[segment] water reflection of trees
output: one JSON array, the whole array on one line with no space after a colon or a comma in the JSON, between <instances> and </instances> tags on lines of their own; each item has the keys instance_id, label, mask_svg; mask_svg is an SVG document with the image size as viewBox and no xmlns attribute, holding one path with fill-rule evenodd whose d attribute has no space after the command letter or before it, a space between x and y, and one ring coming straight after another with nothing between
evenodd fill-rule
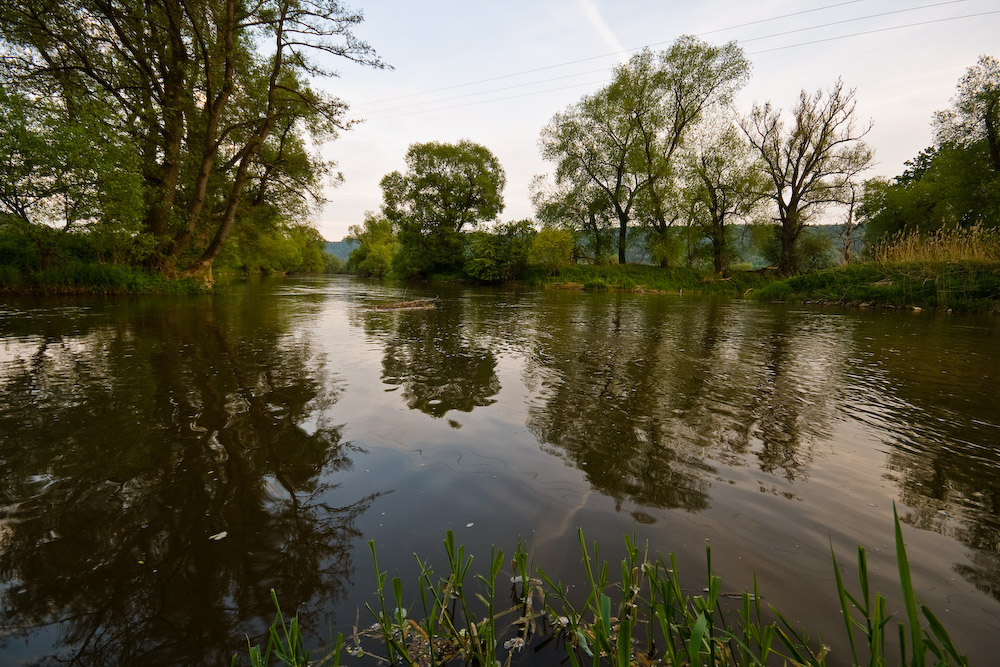
<instances>
[{"instance_id":1,"label":"water reflection of trees","mask_svg":"<svg viewBox=\"0 0 1000 667\"><path fill-rule=\"evenodd\" d=\"M873 335L874 323L857 340L867 362L858 372L883 378L882 394L894 397L892 401L871 399L887 412L872 418L862 413L861 418L876 427L890 447L889 470L900 490L900 500L908 507L902 519L915 526L950 536L970 549L970 564L956 564L956 571L982 591L1000 600L1000 453L995 444L1000 441L1000 421L996 416L996 388L1000 386L1000 360L996 326L958 326L951 319L919 320L901 318L891 327L880 327L877 335ZM915 338L920 340L920 353L912 352Z\"/></svg>"},{"instance_id":2,"label":"water reflection of trees","mask_svg":"<svg viewBox=\"0 0 1000 667\"><path fill-rule=\"evenodd\" d=\"M540 385L541 398L531 410L529 426L546 449L585 471L591 485L614 498L619 507L627 500L641 506L698 510L708 506L711 481L719 476L713 460L733 465L751 466L790 482L809 474L813 443L828 418L829 386L836 376L827 341L799 337L787 321L757 320L755 314L731 303L704 301L695 303L656 299L641 301L621 294L603 298L593 298L542 311L533 327L540 333L528 371L529 383Z\"/></svg>"},{"instance_id":3,"label":"water reflection of trees","mask_svg":"<svg viewBox=\"0 0 1000 667\"><path fill-rule=\"evenodd\" d=\"M366 332L385 339L382 379L386 384L399 386L409 408L418 410L434 417L442 417L451 410L470 413L475 407L491 405L500 389L500 383L496 373L496 357L490 349L478 343L463 315L464 308L460 300L441 303L435 309L397 312L367 311L363 314Z\"/></svg>"},{"instance_id":4,"label":"water reflection of trees","mask_svg":"<svg viewBox=\"0 0 1000 667\"><path fill-rule=\"evenodd\" d=\"M55 626L59 631L52 654L41 662L88 664L221 664L243 632L258 633L272 614L268 589L273 587L288 601L336 599L352 571L349 547L358 534L354 524L372 497L332 507L330 475L351 465L350 449L321 415L338 394L306 344L284 337L279 314L256 307L225 310L207 302L201 306L130 311L127 305L81 332L79 321L53 322L31 334L38 344L33 354L17 358L0 377L0 458L4 471L0 496L0 590L3 625L29 637L36 627Z\"/></svg>"}]
</instances>

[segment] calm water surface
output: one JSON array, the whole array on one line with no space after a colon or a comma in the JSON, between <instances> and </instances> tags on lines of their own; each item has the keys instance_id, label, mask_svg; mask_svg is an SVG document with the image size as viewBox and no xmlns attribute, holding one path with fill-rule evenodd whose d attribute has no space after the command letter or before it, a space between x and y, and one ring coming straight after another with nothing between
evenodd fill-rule
<instances>
[{"instance_id":1,"label":"calm water surface","mask_svg":"<svg viewBox=\"0 0 1000 667\"><path fill-rule=\"evenodd\" d=\"M493 543L510 550L523 537L546 572L565 581L581 581L577 528L617 559L624 533L633 532L655 551L675 553L693 592L705 585L705 544L727 591L742 592L755 574L766 601L826 640L838 658L845 658L829 545L849 565L859 542L867 547L875 582L898 612L892 527L893 500L902 515L916 588L978 665L992 664L1000 641L1000 320L918 313L827 310L667 296L434 287L423 291L441 297L433 310L385 312L365 307L421 293L338 277L241 285L221 296L186 299L0 301L0 664L222 665L273 617L269 588L323 638L330 629L348 631L375 588L366 540L376 541L382 567L414 581L414 552L440 565L447 529L484 562Z\"/></svg>"}]
</instances>

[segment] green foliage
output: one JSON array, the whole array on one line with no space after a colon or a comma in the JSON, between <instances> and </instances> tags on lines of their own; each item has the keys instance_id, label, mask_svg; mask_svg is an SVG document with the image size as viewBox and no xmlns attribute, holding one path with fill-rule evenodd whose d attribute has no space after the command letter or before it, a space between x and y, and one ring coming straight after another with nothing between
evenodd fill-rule
<instances>
[{"instance_id":1,"label":"green foliage","mask_svg":"<svg viewBox=\"0 0 1000 667\"><path fill-rule=\"evenodd\" d=\"M872 262L854 263L792 278L764 286L752 293L752 297L764 300L816 301L834 304L933 308L995 312L1000 311L1000 266L997 262L967 261L932 261L876 263Z\"/></svg>"},{"instance_id":2,"label":"green foliage","mask_svg":"<svg viewBox=\"0 0 1000 667\"><path fill-rule=\"evenodd\" d=\"M462 232L497 217L504 208L502 193L506 181L504 172L497 158L485 147L464 139L456 144L434 142L411 144L406 155L407 171L387 174L381 181L383 196L383 214L397 230L401 248L394 256L392 270L401 277L429 276L434 273L459 270L465 262L465 239Z\"/></svg>"},{"instance_id":3,"label":"green foliage","mask_svg":"<svg viewBox=\"0 0 1000 667\"><path fill-rule=\"evenodd\" d=\"M376 624L349 637L346 651L354 657L368 656L394 665L450 664L511 665L521 651L552 643L576 667L586 663L627 667L636 664L754 667L776 664L817 667L825 666L829 649L810 640L775 607L763 611L758 586L740 593L736 618L723 613L723 580L713 572L711 546L706 546L706 587L693 596L682 583L675 556L652 555L627 534L616 580L609 577L610 563L601 557L598 543L588 544L581 529L578 534L583 566L581 594L550 578L541 567L534 567L524 545L519 543L509 562L500 548L492 547L485 572L473 576L473 558L449 531L444 541L448 567L440 576L417 556L420 573L416 583L417 593L406 593L402 580L381 569L373 540L369 544L376 575L376 601L365 605ZM900 520L894 509L896 555L905 617L898 622L901 664L917 667L932 665L967 667L968 663L932 610L920 604L913 588ZM831 545L836 588L854 666L883 667L887 664L885 628L892 619L885 596L870 589L865 549L858 545L858 595L848 591ZM266 665L272 653L285 666L307 665L308 658L296 618L287 626L271 591L278 613L269 630L266 651L248 645L252 665ZM318 664L337 664L345 641L338 635L334 651ZM502 605L497 584L510 574L509 604Z\"/></svg>"},{"instance_id":4,"label":"green foliage","mask_svg":"<svg viewBox=\"0 0 1000 667\"><path fill-rule=\"evenodd\" d=\"M876 245L892 235L917 230L932 232L945 227L981 225L1000 228L1000 174L991 170L984 143L970 146L950 145L928 148L908 164L908 170L891 182L875 179L867 181L859 214L866 223L866 239L870 245Z\"/></svg>"},{"instance_id":5,"label":"green foliage","mask_svg":"<svg viewBox=\"0 0 1000 667\"><path fill-rule=\"evenodd\" d=\"M739 222L751 222L760 214L768 184L759 160L736 127L728 124L710 126L698 136L694 146L687 156L685 167L686 186L684 195L688 200L690 222L697 226L710 244L712 267L717 275L722 275L734 258L732 225Z\"/></svg>"},{"instance_id":6,"label":"green foliage","mask_svg":"<svg viewBox=\"0 0 1000 667\"><path fill-rule=\"evenodd\" d=\"M249 210L243 219L243 223L220 254L216 268L233 272L256 274L322 273L326 265L325 241L316 229L309 225L296 223L285 218L277 208L269 206L260 206Z\"/></svg>"},{"instance_id":7,"label":"green foliage","mask_svg":"<svg viewBox=\"0 0 1000 667\"><path fill-rule=\"evenodd\" d=\"M907 169L892 181L873 179L866 183L859 215L867 222L866 238L870 245L878 245L891 236L918 230L930 234L945 227L1000 227L1000 62L989 56L982 56L959 82L952 107L936 114L936 144L922 151L912 160L906 163Z\"/></svg>"},{"instance_id":8,"label":"green foliage","mask_svg":"<svg viewBox=\"0 0 1000 667\"><path fill-rule=\"evenodd\" d=\"M469 255L465 264L465 274L474 279L485 282L494 282L511 281L518 277L527 267L530 249L536 232L528 219L516 222L500 223L495 226L492 232L474 232L469 242Z\"/></svg>"},{"instance_id":9,"label":"green foliage","mask_svg":"<svg viewBox=\"0 0 1000 667\"><path fill-rule=\"evenodd\" d=\"M349 229L349 236L358 242L358 247L352 251L348 260L347 270L365 276L382 277L390 271L394 257L399 251L399 244L393 231L393 224L383 216L379 216L367 211L362 226L352 225Z\"/></svg>"},{"instance_id":10,"label":"green foliage","mask_svg":"<svg viewBox=\"0 0 1000 667\"><path fill-rule=\"evenodd\" d=\"M334 0L320 3L265 1L235 8L229 3L203 2L185 6L169 0L106 2L83 0L37 8L31 3L17 2L0 5L0 127L0 209L28 226L70 228L93 235L89 245L102 261L149 265L169 274L179 271L207 275L228 241L247 223L253 228L259 207L275 209L281 219L302 221L333 166L309 148L332 137L345 127L346 104L309 86L312 80L333 74L317 61L336 56L376 67L384 66L368 45L350 32L363 18ZM291 233L276 235L250 229L252 246L223 260L228 269L243 262L267 270L320 270L323 259ZM259 256L265 249L278 253L274 259Z\"/></svg>"},{"instance_id":11,"label":"green foliage","mask_svg":"<svg viewBox=\"0 0 1000 667\"><path fill-rule=\"evenodd\" d=\"M346 271L346 267L345 263L341 261L339 257L331 253L324 252L323 261L323 273L330 274L344 273Z\"/></svg>"},{"instance_id":12,"label":"green foliage","mask_svg":"<svg viewBox=\"0 0 1000 667\"><path fill-rule=\"evenodd\" d=\"M94 262L64 261L42 269L21 272L9 265L0 265L0 291L10 291L53 294L136 294L159 293L192 294L203 292L203 287L198 281L191 279L169 281L161 275L141 268L124 265L104 264Z\"/></svg>"},{"instance_id":13,"label":"green foliage","mask_svg":"<svg viewBox=\"0 0 1000 667\"><path fill-rule=\"evenodd\" d=\"M685 242L678 230L671 228L663 231L651 230L648 235L648 245L651 258L653 262L660 266L665 267L678 263L684 254Z\"/></svg>"},{"instance_id":14,"label":"green foliage","mask_svg":"<svg viewBox=\"0 0 1000 667\"><path fill-rule=\"evenodd\" d=\"M800 270L807 273L828 268L834 264L832 238L819 228L810 226L803 229L796 247L795 252L797 257L796 262Z\"/></svg>"},{"instance_id":15,"label":"green foliage","mask_svg":"<svg viewBox=\"0 0 1000 667\"><path fill-rule=\"evenodd\" d=\"M901 664L922 667L931 659L935 665L969 666L967 656L960 654L944 627L928 607L918 604L913 586L898 513L894 502L893 507L897 564L906 620L897 627L900 646ZM893 618L886 611L887 599L876 591L873 598L870 589L866 551L860 544L857 551L857 569L860 591L858 595L849 592L844 582L831 543L831 551L839 600L852 654L853 664L883 667L887 664L885 628ZM860 639L856 643L854 630L860 630L864 640L863 649L859 651ZM910 660L906 659L909 648ZM911 638L906 641L907 633Z\"/></svg>"},{"instance_id":16,"label":"green foliage","mask_svg":"<svg viewBox=\"0 0 1000 667\"><path fill-rule=\"evenodd\" d=\"M586 96L565 112L555 115L541 133L542 155L556 164L556 191L535 204L543 221L549 214L542 206L553 206L577 228L596 233L613 221L619 229L618 244L619 264L626 261L627 230L635 219L647 221L662 233L673 224L675 207L673 175L675 156L690 131L714 106L727 104L749 76L749 63L735 42L716 47L689 36L682 36L668 49L657 54L648 49L637 53L616 69L611 84L592 95Z\"/></svg>"},{"instance_id":17,"label":"green foliage","mask_svg":"<svg viewBox=\"0 0 1000 667\"><path fill-rule=\"evenodd\" d=\"M571 263L574 244L572 234L569 230L547 227L539 231L532 240L529 256L530 263L540 267L550 276Z\"/></svg>"},{"instance_id":18,"label":"green foliage","mask_svg":"<svg viewBox=\"0 0 1000 667\"><path fill-rule=\"evenodd\" d=\"M335 667L340 664L340 657L343 647L343 634L338 633L332 652L320 660L310 660L311 652L306 650L297 614L288 624L283 615L275 591L271 589L271 597L276 611L275 618L268 629L266 645L262 652L260 645L252 645L247 637L247 648L251 667L269 667L272 663L272 657L286 667ZM236 667L239 655L234 655L230 667Z\"/></svg>"},{"instance_id":19,"label":"green foliage","mask_svg":"<svg viewBox=\"0 0 1000 667\"><path fill-rule=\"evenodd\" d=\"M671 293L700 293L739 296L748 290L758 288L769 279L756 273L736 274L727 279L717 280L697 269L677 267L667 269L657 266L628 264L603 266L575 265L563 268L558 274L547 278L544 284L560 287L583 287L587 289L612 289L617 291Z\"/></svg>"},{"instance_id":20,"label":"green foliage","mask_svg":"<svg viewBox=\"0 0 1000 667\"><path fill-rule=\"evenodd\" d=\"M829 268L834 262L832 237L819 227L803 226L796 242L792 249L792 260L799 271L806 273ZM780 266L783 254L782 239L783 231L781 225L758 225L751 228L752 242L760 254L770 266Z\"/></svg>"}]
</instances>

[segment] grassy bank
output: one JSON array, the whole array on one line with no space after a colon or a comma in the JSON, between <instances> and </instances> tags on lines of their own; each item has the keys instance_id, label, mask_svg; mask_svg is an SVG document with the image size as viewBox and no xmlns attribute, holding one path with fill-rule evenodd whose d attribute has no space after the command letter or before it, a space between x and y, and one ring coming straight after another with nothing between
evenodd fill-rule
<instances>
[{"instance_id":1,"label":"grassy bank","mask_svg":"<svg viewBox=\"0 0 1000 667\"><path fill-rule=\"evenodd\" d=\"M286 623L273 591L271 596L278 611L264 647L248 645L249 663L254 667L277 663L287 665L339 665L344 652L357 659L367 655L370 664L439 665L453 664L510 665L521 652L544 652L552 664L584 665L760 666L772 664L824 666L829 648L808 638L777 609L763 606L757 586L738 595L723 594L722 579L713 573L710 547L706 547L707 586L694 596L681 586L674 557L652 556L626 536L625 553L614 581L609 577L609 562L600 559L597 544L589 545L580 532L582 591L552 580L541 567L534 567L523 545L519 545L508 562L503 552L494 547L484 568L473 575L473 559L449 532L445 540L448 569L438 574L417 557L421 573L414 592L381 569L373 541L369 543L377 577L374 603L365 605L373 625L355 630L349 639L338 633L319 659L311 658L296 618ZM865 548L857 547L856 582L846 583L831 547L836 589L850 653L836 659L856 665L883 666L898 656L901 666L968 665L933 612L919 603L913 588L899 519L894 510L896 555L904 616L894 620L887 612L887 598L870 588Z\"/></svg>"},{"instance_id":2,"label":"grassy bank","mask_svg":"<svg viewBox=\"0 0 1000 667\"><path fill-rule=\"evenodd\" d=\"M859 263L847 265L768 284L751 293L752 297L764 300L810 301L842 305L911 308L916 307L999 313L1000 309L1000 262L963 259L959 260L926 260Z\"/></svg>"},{"instance_id":3,"label":"grassy bank","mask_svg":"<svg viewBox=\"0 0 1000 667\"><path fill-rule=\"evenodd\" d=\"M691 268L665 268L654 266L634 264L600 266L578 265L564 268L552 276L537 276L535 281L544 286L594 290L643 291L673 293L689 293L740 296L750 289L757 289L771 280L759 273L735 271L723 278Z\"/></svg>"},{"instance_id":4,"label":"grassy bank","mask_svg":"<svg viewBox=\"0 0 1000 667\"><path fill-rule=\"evenodd\" d=\"M91 294L96 295L129 294L193 294L205 292L202 283L196 279L169 280L160 275L140 268L123 265L75 262L56 265L49 268L32 271L21 271L8 265L0 265L0 293L15 294Z\"/></svg>"}]
</instances>

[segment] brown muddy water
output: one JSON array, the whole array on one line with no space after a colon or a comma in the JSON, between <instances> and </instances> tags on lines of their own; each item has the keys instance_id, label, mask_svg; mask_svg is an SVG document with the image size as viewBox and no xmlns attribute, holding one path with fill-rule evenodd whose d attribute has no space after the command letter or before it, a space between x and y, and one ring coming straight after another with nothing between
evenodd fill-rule
<instances>
[{"instance_id":1,"label":"brown muddy water","mask_svg":"<svg viewBox=\"0 0 1000 667\"><path fill-rule=\"evenodd\" d=\"M848 658L830 558L830 544L848 567L859 543L867 548L875 587L890 596L889 609L901 613L893 545L892 502L900 509L916 589L976 665L990 665L1000 647L1000 320L930 313L847 311L670 296L442 287L394 288L341 276L237 285L222 295L191 298L5 300L0 303L0 664L221 665L261 634L274 614L268 591L274 587L286 612L297 611L317 646L332 632L369 624L375 583L366 541L375 540L382 568L415 581L414 553L440 564L448 529L485 565L492 543L510 552L522 537L545 572L566 582L583 582L577 528L614 560L622 553L622 534L633 533L653 551L677 554L679 570L694 592L705 585L705 544L727 592L741 592L757 580L765 601L832 647L833 665ZM372 311L366 305L438 295L433 310Z\"/></svg>"}]
</instances>

